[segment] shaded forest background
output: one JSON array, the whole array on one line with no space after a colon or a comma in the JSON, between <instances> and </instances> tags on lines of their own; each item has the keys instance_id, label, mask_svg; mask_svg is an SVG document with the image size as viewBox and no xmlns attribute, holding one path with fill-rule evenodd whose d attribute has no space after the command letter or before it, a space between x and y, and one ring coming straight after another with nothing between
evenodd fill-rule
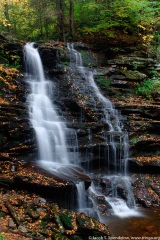
<instances>
[{"instance_id":1,"label":"shaded forest background","mask_svg":"<svg viewBox=\"0 0 160 240\"><path fill-rule=\"evenodd\" d=\"M13 38L21 40L49 40L47 39L63 41L80 41L98 44L106 42L114 44L120 44L125 43L132 44L136 42L141 43L150 51L153 51L157 53L158 45L159 47L160 18L159 14L160 8L160 2L157 0L107 0L22 0L24 1L16 0L1 0L0 3L0 32L9 35Z\"/></svg>"}]
</instances>

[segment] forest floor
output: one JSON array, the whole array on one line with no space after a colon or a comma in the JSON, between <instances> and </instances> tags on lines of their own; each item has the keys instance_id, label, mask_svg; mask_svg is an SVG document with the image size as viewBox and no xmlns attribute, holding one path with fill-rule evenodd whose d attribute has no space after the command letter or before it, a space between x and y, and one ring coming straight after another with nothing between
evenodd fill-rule
<instances>
[{"instance_id":1,"label":"forest floor","mask_svg":"<svg viewBox=\"0 0 160 240\"><path fill-rule=\"evenodd\" d=\"M59 191L68 184L66 181L58 180L44 174L39 170L30 164L24 164L21 162L16 162L14 166L15 170L13 172L13 163L4 161L6 162L1 162L0 171L1 175L0 176L0 239L4 239L4 235L6 240L19 240L28 239L38 240L65 239L63 240L72 239L79 239L77 240L88 239L89 235L102 236L108 238L109 232L108 227L95 219L88 217L82 213L76 213L73 211L62 208L52 201L56 197L55 188ZM48 196L52 194L52 198L42 197L44 196L43 192L48 191ZM40 192L36 193L35 187L40 188ZM65 199L65 194L62 198ZM52 188L52 192L49 192Z\"/></svg>"}]
</instances>

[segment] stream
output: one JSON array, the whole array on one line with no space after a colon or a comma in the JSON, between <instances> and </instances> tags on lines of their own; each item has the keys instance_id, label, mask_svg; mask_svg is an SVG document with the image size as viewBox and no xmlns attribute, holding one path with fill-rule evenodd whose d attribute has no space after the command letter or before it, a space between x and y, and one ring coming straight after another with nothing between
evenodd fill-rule
<instances>
[{"instance_id":1,"label":"stream","mask_svg":"<svg viewBox=\"0 0 160 240\"><path fill-rule=\"evenodd\" d=\"M106 217L105 221L104 222L109 228L113 237L117 237L121 236L122 238L120 239L124 239L124 237L127 239L142 239L142 237L147 240L150 239L160 240L160 230L159 225L160 217L160 213L159 209L153 209L155 210L147 209L141 209L141 216L137 217L135 217L123 218L123 220L118 217L114 216Z\"/></svg>"}]
</instances>

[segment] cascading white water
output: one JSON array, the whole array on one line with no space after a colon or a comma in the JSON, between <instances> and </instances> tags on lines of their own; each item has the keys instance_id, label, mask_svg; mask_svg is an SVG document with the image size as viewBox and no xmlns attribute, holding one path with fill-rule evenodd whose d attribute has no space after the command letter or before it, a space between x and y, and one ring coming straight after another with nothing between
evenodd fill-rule
<instances>
[{"instance_id":1,"label":"cascading white water","mask_svg":"<svg viewBox=\"0 0 160 240\"><path fill-rule=\"evenodd\" d=\"M57 107L51 102L52 96L53 83L45 78L41 60L37 49L35 49L33 43L27 43L24 47L27 73L27 80L30 86L31 91L27 99L29 110L29 119L35 131L39 153L39 157L38 157L40 165L49 171L56 172L58 177L59 176L77 182L77 173L78 171L73 164L78 164L79 160L77 152L78 146L77 141L77 137L74 130L66 128L66 125L62 119L57 113ZM79 74L86 80L86 89L90 88L93 99L92 103L96 105L97 99L101 104L104 117L102 120L108 124L109 128L108 132L104 133L104 140L108 145L108 162L109 160L108 169L110 165L110 157L114 165L114 176L110 175L108 178L110 182L118 182L119 178L118 174L121 174L121 180L125 177L127 166L124 162L127 162L128 158L128 139L127 134L122 131L122 128L118 113L114 108L112 103L102 95L94 81L94 75L92 71L83 67L83 64L81 54L75 50L73 45L67 45L71 55L71 65L77 69ZM79 197L79 208L84 210L84 212L94 217L95 208L97 202L96 197L102 196L112 207L114 213L122 215L117 209L127 209L127 216L130 214L133 215L133 211L129 213L128 209L135 207L134 206L134 199L131 190L131 185L127 178L126 180L125 189L127 198L128 210L127 207L126 202L118 199L117 188L116 184L112 184L111 196L105 196L98 182L94 181L89 190L89 198L83 197L85 190L84 184L81 181L77 186ZM116 208L113 207L113 202L118 202L119 206ZM117 146L121 143L122 147L117 151ZM95 211L98 216L100 211ZM98 178L104 178L100 174ZM118 135L119 142L117 142L117 137ZM110 203L110 199L112 199L112 203ZM86 199L88 203L84 203ZM92 202L92 208L90 206Z\"/></svg>"},{"instance_id":2,"label":"cascading white water","mask_svg":"<svg viewBox=\"0 0 160 240\"><path fill-rule=\"evenodd\" d=\"M139 216L139 214L137 211L136 213L134 209L130 209L126 204L124 200L119 198L111 198L107 197L105 198L108 203L109 201L109 203L111 206L113 210L114 214L122 218L128 217L131 216Z\"/></svg>"},{"instance_id":3,"label":"cascading white water","mask_svg":"<svg viewBox=\"0 0 160 240\"><path fill-rule=\"evenodd\" d=\"M99 174L98 178L99 180L106 177L109 181L111 186L110 195L106 196L103 192L98 181L93 181L89 191L89 197L95 202L96 197L103 196L104 201L108 202L111 207L114 214L120 217L133 216L133 215L137 216L137 211L133 209L135 209L135 204L134 195L132 191L132 187L130 181L128 176L127 178L127 164L129 156L129 149L128 136L127 132L124 132L122 122L120 121L121 117L118 112L114 107L110 100L103 96L95 82L94 79L95 70L89 69L83 66L82 56L78 51L74 49L74 44L68 44L67 46L70 54L70 58L71 68L77 70L76 74L80 74L83 80L83 85L81 85L82 91L86 91L88 88L90 92L89 94L92 98L91 100L100 103L103 114L102 121L106 123L109 127L108 131L104 133L104 140L108 148L108 175L103 175ZM125 201L121 199L117 191L118 185L120 181L123 182L125 193L127 200ZM110 165L114 165L114 169L110 169ZM97 110L96 107L95 105L95 110ZM94 199L92 196L93 193Z\"/></svg>"},{"instance_id":4,"label":"cascading white water","mask_svg":"<svg viewBox=\"0 0 160 240\"><path fill-rule=\"evenodd\" d=\"M38 51L34 46L34 43L27 43L25 46L25 53L28 77L27 78L31 88L31 92L28 97L29 109L29 117L33 127L35 130L38 144L39 154L39 160L43 160L52 161L56 163L62 163L67 164L69 163L66 145L66 141L64 132L65 126L64 122L61 121L56 111L55 107L52 103L50 99L50 92L49 92L52 87L52 83L45 79L44 73L40 57Z\"/></svg>"},{"instance_id":5,"label":"cascading white water","mask_svg":"<svg viewBox=\"0 0 160 240\"><path fill-rule=\"evenodd\" d=\"M78 196L78 207L81 212L83 210L81 209L86 209L87 205L86 207L86 201L85 190L85 186L84 182L80 181L82 182L80 182L76 184Z\"/></svg>"},{"instance_id":6,"label":"cascading white water","mask_svg":"<svg viewBox=\"0 0 160 240\"><path fill-rule=\"evenodd\" d=\"M70 163L76 164L76 161L78 161L77 148L77 140L75 132L73 129L68 129L61 116L57 115L57 107L52 103L53 93L53 83L45 78L44 72L42 64L38 50L34 47L34 43L27 43L24 48L25 60L27 73L26 74L27 81L30 86L30 93L28 96L27 100L29 111L29 118L32 125L35 130L38 148L38 164L44 168L49 171L59 171L58 175L62 175L63 177L67 177L71 175L70 170L71 172L72 164ZM63 166L68 166L65 174L65 167Z\"/></svg>"},{"instance_id":7,"label":"cascading white water","mask_svg":"<svg viewBox=\"0 0 160 240\"><path fill-rule=\"evenodd\" d=\"M120 116L118 112L114 107L111 101L102 95L102 94L99 89L94 80L94 74L96 74L96 70L92 71L92 70L85 67L83 65L82 57L80 53L74 49L74 45L72 44L68 44L67 46L70 53L70 59L71 67L73 68L75 67L82 78L86 80L81 87L85 93L86 89L92 93L87 96L91 95L91 97L90 101L95 102L96 104L97 100L101 105L101 108L103 112L103 117L102 115L101 121L106 123L109 127L108 131L104 133L104 138L110 149L109 149L111 153L108 158L108 172L110 172L110 165L114 165L114 173L119 173L126 174L127 168L128 155L129 151L128 136L126 132L122 131L122 123L120 120ZM95 110L97 110L96 105L95 103Z\"/></svg>"}]
</instances>

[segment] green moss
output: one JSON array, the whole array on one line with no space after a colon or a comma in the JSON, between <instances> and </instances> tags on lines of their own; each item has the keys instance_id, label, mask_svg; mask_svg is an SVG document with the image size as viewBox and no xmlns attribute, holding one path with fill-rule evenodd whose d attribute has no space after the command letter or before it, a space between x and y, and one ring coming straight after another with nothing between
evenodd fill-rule
<instances>
[{"instance_id":1,"label":"green moss","mask_svg":"<svg viewBox=\"0 0 160 240\"><path fill-rule=\"evenodd\" d=\"M147 98L147 99L151 99L153 94L157 94L156 93L160 94L160 78L154 79L155 78L151 79L148 79L139 84L137 84L136 93L137 95L141 95Z\"/></svg>"},{"instance_id":2,"label":"green moss","mask_svg":"<svg viewBox=\"0 0 160 240\"><path fill-rule=\"evenodd\" d=\"M45 214L47 215L42 219L44 222L49 223L50 221L50 215L49 214Z\"/></svg>"},{"instance_id":3,"label":"green moss","mask_svg":"<svg viewBox=\"0 0 160 240\"><path fill-rule=\"evenodd\" d=\"M135 144L138 142L138 138L137 137L133 137L131 140L132 143Z\"/></svg>"},{"instance_id":4,"label":"green moss","mask_svg":"<svg viewBox=\"0 0 160 240\"><path fill-rule=\"evenodd\" d=\"M69 238L68 238L62 234L61 233L53 232L52 237L52 239L57 240L69 240Z\"/></svg>"},{"instance_id":5,"label":"green moss","mask_svg":"<svg viewBox=\"0 0 160 240\"><path fill-rule=\"evenodd\" d=\"M4 91L0 90L0 96L4 97Z\"/></svg>"},{"instance_id":6,"label":"green moss","mask_svg":"<svg viewBox=\"0 0 160 240\"><path fill-rule=\"evenodd\" d=\"M77 217L77 221L80 226L84 227L85 223L85 219L80 218L82 217Z\"/></svg>"},{"instance_id":7,"label":"green moss","mask_svg":"<svg viewBox=\"0 0 160 240\"><path fill-rule=\"evenodd\" d=\"M2 81L0 81L0 87L5 87L6 86L4 82ZM3 91L2 90L2 92L3 92Z\"/></svg>"},{"instance_id":8,"label":"green moss","mask_svg":"<svg viewBox=\"0 0 160 240\"><path fill-rule=\"evenodd\" d=\"M96 79L96 81L100 87L101 88L106 88L106 90L109 86L111 82L110 80L105 77L107 76L97 76Z\"/></svg>"},{"instance_id":9,"label":"green moss","mask_svg":"<svg viewBox=\"0 0 160 240\"><path fill-rule=\"evenodd\" d=\"M121 71L126 77L127 78L133 80L141 80L147 77L146 75L138 71L125 70L121 70Z\"/></svg>"},{"instance_id":10,"label":"green moss","mask_svg":"<svg viewBox=\"0 0 160 240\"><path fill-rule=\"evenodd\" d=\"M6 240L5 236L1 233L0 234L0 240Z\"/></svg>"},{"instance_id":11,"label":"green moss","mask_svg":"<svg viewBox=\"0 0 160 240\"><path fill-rule=\"evenodd\" d=\"M41 220L41 226L42 228L46 228L46 226L48 222L44 220Z\"/></svg>"},{"instance_id":12,"label":"green moss","mask_svg":"<svg viewBox=\"0 0 160 240\"><path fill-rule=\"evenodd\" d=\"M66 61L67 62L63 62L61 63L65 66L69 66L70 64L70 63Z\"/></svg>"},{"instance_id":13,"label":"green moss","mask_svg":"<svg viewBox=\"0 0 160 240\"><path fill-rule=\"evenodd\" d=\"M84 240L82 238L76 235L75 235L70 239L73 240Z\"/></svg>"},{"instance_id":14,"label":"green moss","mask_svg":"<svg viewBox=\"0 0 160 240\"><path fill-rule=\"evenodd\" d=\"M60 215L60 219L65 227L65 228L70 229L72 230L73 228L72 220L72 216L71 213L67 212L65 213L61 213Z\"/></svg>"},{"instance_id":15,"label":"green moss","mask_svg":"<svg viewBox=\"0 0 160 240\"><path fill-rule=\"evenodd\" d=\"M1 49L0 52L0 62L2 62L6 67L15 68L19 69L21 66L21 60L20 56L19 56L15 54L11 54L11 53L12 52Z\"/></svg>"},{"instance_id":16,"label":"green moss","mask_svg":"<svg viewBox=\"0 0 160 240\"><path fill-rule=\"evenodd\" d=\"M97 65L97 63L95 57L94 57L92 52L91 51L81 50L80 52L82 57L84 66L92 67Z\"/></svg>"},{"instance_id":17,"label":"green moss","mask_svg":"<svg viewBox=\"0 0 160 240\"><path fill-rule=\"evenodd\" d=\"M2 210L2 212L0 212L0 218L4 218L6 216L6 212L5 214Z\"/></svg>"}]
</instances>

